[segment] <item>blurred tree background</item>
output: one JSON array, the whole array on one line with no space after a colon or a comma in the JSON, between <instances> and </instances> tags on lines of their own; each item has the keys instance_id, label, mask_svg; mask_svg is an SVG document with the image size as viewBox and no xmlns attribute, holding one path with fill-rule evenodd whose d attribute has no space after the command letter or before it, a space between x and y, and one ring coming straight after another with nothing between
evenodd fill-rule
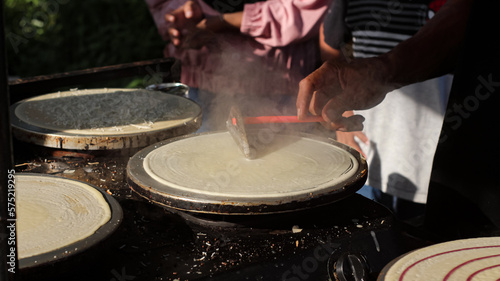
<instances>
[{"instance_id":1,"label":"blurred tree background","mask_svg":"<svg viewBox=\"0 0 500 281\"><path fill-rule=\"evenodd\" d=\"M8 64L10 76L26 77L64 72L102 66L159 58L163 57L163 44L146 4L143 0L88 0L83 1L71 0L4 0L5 6L5 23Z\"/></svg>"}]
</instances>

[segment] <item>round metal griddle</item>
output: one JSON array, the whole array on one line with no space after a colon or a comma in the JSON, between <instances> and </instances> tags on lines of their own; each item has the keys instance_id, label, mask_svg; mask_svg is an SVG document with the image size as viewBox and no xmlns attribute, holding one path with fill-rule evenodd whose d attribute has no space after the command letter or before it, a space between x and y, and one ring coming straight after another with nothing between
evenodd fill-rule
<instances>
[{"instance_id":1,"label":"round metal griddle","mask_svg":"<svg viewBox=\"0 0 500 281\"><path fill-rule=\"evenodd\" d=\"M411 251L396 258L386 265L382 270L377 280L381 281L390 280L399 280L403 281L416 280L429 280L429 278L439 280L468 280L472 281L487 280L497 280L500 276L500 237L481 237L466 239L454 240L436 244Z\"/></svg>"},{"instance_id":2,"label":"round metal griddle","mask_svg":"<svg viewBox=\"0 0 500 281\"><path fill-rule=\"evenodd\" d=\"M243 196L223 194L201 194L194 190L187 190L174 185L167 184L150 175L145 167L145 160L158 149L162 149L177 142L192 141L197 141L202 138L218 134L227 134L227 138L232 140L228 132L208 132L170 139L145 148L134 155L129 161L127 168L127 180L131 189L143 197L159 205L179 210L199 213L233 215L247 215L280 213L289 212L321 206L340 200L354 193L363 186L366 180L367 172L366 160L355 150L334 140L306 134L293 133L293 137L302 138L313 143L344 152L348 155L351 162L351 171L346 171L340 181L334 185L318 186L298 192L278 192L267 197L260 194L256 191L252 194ZM235 143L223 149L234 149L244 158L238 149ZM279 133L275 136L292 137L292 133ZM183 155L182 151L175 156L182 160ZM192 173L199 173L200 171L193 170ZM285 166L289 163L281 163ZM234 187L229 185L228 189ZM200 191L204 186L200 186ZM169 158L164 160L168 162Z\"/></svg>"},{"instance_id":3,"label":"round metal griddle","mask_svg":"<svg viewBox=\"0 0 500 281\"><path fill-rule=\"evenodd\" d=\"M86 90L75 90L53 93L26 99L11 106L11 122L14 137L22 141L51 148L75 150L112 150L128 148L141 148L166 139L194 132L201 126L201 118L202 112L200 106L187 98L161 92L141 89L90 89ZM163 108L167 108L166 102L174 110L181 108L185 109L166 117L162 117L156 122L130 124L119 117L105 128L73 128L57 129L50 123L55 121L54 110L47 110L55 101L67 116L69 111L77 113L88 109L78 107L78 104L90 99L101 100L106 96L105 103L97 102L102 108L100 112L105 112L115 107L120 95L131 95L133 91L154 95L163 101L146 104L135 103L132 107L143 107L148 114L157 113ZM33 109L39 108L39 112L31 117L27 118ZM148 120L146 115L143 119L139 116L134 116L134 120ZM104 122L112 119L100 118ZM64 102L70 104L65 107ZM92 118L90 114L88 118Z\"/></svg>"},{"instance_id":4,"label":"round metal griddle","mask_svg":"<svg viewBox=\"0 0 500 281\"><path fill-rule=\"evenodd\" d=\"M48 181L58 180L61 181L74 182L80 184L84 184L99 191L103 195L104 199L108 204L111 211L111 216L109 220L95 231L92 235L78 241L54 250L28 257L22 258L19 261L19 269L24 270L29 270L48 265L68 259L89 249L96 246L115 232L121 223L123 216L123 212L121 207L117 201L112 196L92 185L71 179L51 175L27 173L16 173L16 179L23 177L25 178L32 177L44 177Z\"/></svg>"}]
</instances>

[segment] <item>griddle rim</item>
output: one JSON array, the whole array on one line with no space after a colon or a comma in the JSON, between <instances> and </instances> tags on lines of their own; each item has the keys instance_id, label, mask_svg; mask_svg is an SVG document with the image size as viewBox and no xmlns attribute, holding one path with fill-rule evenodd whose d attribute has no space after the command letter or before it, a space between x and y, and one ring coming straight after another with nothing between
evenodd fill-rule
<instances>
[{"instance_id":1,"label":"griddle rim","mask_svg":"<svg viewBox=\"0 0 500 281\"><path fill-rule=\"evenodd\" d=\"M284 131L278 134L289 134L325 142L339 147L349 152L358 162L358 168L353 176L341 182L330 192L324 192L327 188L323 189L321 194L311 194L308 196L289 196L280 200L273 198L258 201L246 201L239 198L227 198L227 200L212 200L188 197L177 194L169 194L155 190L153 185L160 184L170 189L169 186L156 182L152 178L147 179L146 173L143 167L143 160L146 155L155 149L173 142L185 139L209 134L222 133L227 131L214 131L194 134L173 138L150 146L143 149L131 157L127 165L127 182L132 191L149 201L157 205L178 210L200 213L231 215L245 215L268 214L291 212L298 210L308 209L329 204L347 197L353 194L361 188L366 181L368 168L366 163L366 159L356 150L346 145L340 143L332 139L310 134Z\"/></svg>"}]
</instances>

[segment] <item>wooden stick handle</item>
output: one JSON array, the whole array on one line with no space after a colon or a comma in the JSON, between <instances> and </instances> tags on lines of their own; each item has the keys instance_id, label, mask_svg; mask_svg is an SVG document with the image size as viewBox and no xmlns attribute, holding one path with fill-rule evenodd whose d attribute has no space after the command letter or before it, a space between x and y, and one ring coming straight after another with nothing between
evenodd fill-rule
<instances>
[{"instance_id":1,"label":"wooden stick handle","mask_svg":"<svg viewBox=\"0 0 500 281\"><path fill-rule=\"evenodd\" d=\"M320 116L309 116L302 120L300 120L295 116L261 116L257 117L245 117L244 119L244 123L247 124L256 124L279 123L303 123L318 122L322 122L325 120Z\"/></svg>"}]
</instances>

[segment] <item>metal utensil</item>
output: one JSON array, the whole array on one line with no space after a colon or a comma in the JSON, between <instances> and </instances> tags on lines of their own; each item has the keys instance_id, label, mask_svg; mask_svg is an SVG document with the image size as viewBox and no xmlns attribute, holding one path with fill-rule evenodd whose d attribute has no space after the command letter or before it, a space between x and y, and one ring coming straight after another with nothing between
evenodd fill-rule
<instances>
[{"instance_id":1,"label":"metal utensil","mask_svg":"<svg viewBox=\"0 0 500 281\"><path fill-rule=\"evenodd\" d=\"M229 116L226 122L226 126L231 135L247 159L255 159L256 155L256 148L249 143L245 127L246 124L257 124L280 123L299 123L322 122L325 120L320 116L309 116L304 119L299 120L297 116L269 116L247 117L243 117L238 107L234 105L230 110Z\"/></svg>"},{"instance_id":2,"label":"metal utensil","mask_svg":"<svg viewBox=\"0 0 500 281\"><path fill-rule=\"evenodd\" d=\"M320 122L324 122L325 120L320 116L308 116L304 119L299 120L297 116L260 116L256 117L244 117L244 124L256 124L279 123L303 123Z\"/></svg>"},{"instance_id":3,"label":"metal utensil","mask_svg":"<svg viewBox=\"0 0 500 281\"><path fill-rule=\"evenodd\" d=\"M251 146L248 141L247 135L246 133L244 120L238 107L236 106L232 106L227 120L226 122L226 126L231 135L238 146L247 159L254 159L256 156L256 151L255 147Z\"/></svg>"}]
</instances>

